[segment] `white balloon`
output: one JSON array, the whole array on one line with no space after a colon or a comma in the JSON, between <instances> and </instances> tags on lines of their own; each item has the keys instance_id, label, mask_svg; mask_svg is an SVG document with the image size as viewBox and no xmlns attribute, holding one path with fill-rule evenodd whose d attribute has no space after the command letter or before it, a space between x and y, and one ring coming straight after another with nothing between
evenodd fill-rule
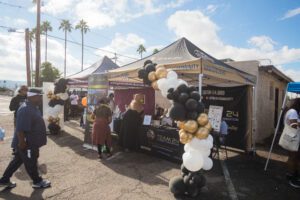
<instances>
[{"instance_id":1,"label":"white balloon","mask_svg":"<svg viewBox=\"0 0 300 200\"><path fill-rule=\"evenodd\" d=\"M60 97L60 99L61 99L65 101L66 100L70 97L69 96L67 93L60 93L56 95Z\"/></svg>"},{"instance_id":2,"label":"white balloon","mask_svg":"<svg viewBox=\"0 0 300 200\"><path fill-rule=\"evenodd\" d=\"M199 139L195 137L191 140L190 145L190 147L198 151L208 150L212 148L212 146L213 146L211 142L206 139Z\"/></svg>"},{"instance_id":3,"label":"white balloon","mask_svg":"<svg viewBox=\"0 0 300 200\"><path fill-rule=\"evenodd\" d=\"M175 71L171 70L172 71L169 71L167 75L167 79L177 79L178 77L177 73Z\"/></svg>"},{"instance_id":4,"label":"white balloon","mask_svg":"<svg viewBox=\"0 0 300 200\"><path fill-rule=\"evenodd\" d=\"M212 138L211 134L209 134L207 139L213 143L213 136Z\"/></svg>"},{"instance_id":5,"label":"white balloon","mask_svg":"<svg viewBox=\"0 0 300 200\"><path fill-rule=\"evenodd\" d=\"M159 89L162 90L163 87L162 87L166 81L168 79L164 78L160 78L162 79L157 80L157 84Z\"/></svg>"},{"instance_id":6,"label":"white balloon","mask_svg":"<svg viewBox=\"0 0 300 200\"><path fill-rule=\"evenodd\" d=\"M205 157L209 156L211 152L210 149L202 148L199 150L197 150L191 147L190 143L188 143L184 145L184 151L187 152L196 151L194 152L200 154L204 157Z\"/></svg>"},{"instance_id":7,"label":"white balloon","mask_svg":"<svg viewBox=\"0 0 300 200\"><path fill-rule=\"evenodd\" d=\"M213 166L213 160L212 162L211 158L207 157L204 157L203 160L203 169L206 170L210 170Z\"/></svg>"},{"instance_id":8,"label":"white balloon","mask_svg":"<svg viewBox=\"0 0 300 200\"><path fill-rule=\"evenodd\" d=\"M187 152L183 154L182 158L183 160L183 164L188 170L193 172L197 171L201 169L203 165L203 159L202 155L197 153L198 152L191 151L193 152Z\"/></svg>"}]
</instances>

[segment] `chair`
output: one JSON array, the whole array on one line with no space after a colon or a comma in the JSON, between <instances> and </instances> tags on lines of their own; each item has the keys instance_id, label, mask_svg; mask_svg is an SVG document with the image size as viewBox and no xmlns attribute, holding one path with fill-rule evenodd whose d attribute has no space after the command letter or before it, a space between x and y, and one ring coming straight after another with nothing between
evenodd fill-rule
<instances>
[{"instance_id":1,"label":"chair","mask_svg":"<svg viewBox=\"0 0 300 200\"><path fill-rule=\"evenodd\" d=\"M211 153L211 157L214 158L217 156L217 159L220 159L220 154L219 156L221 146L225 146L224 147L226 158L227 160L228 156L227 151L226 139L226 135L221 134L220 132L214 132L216 131L212 132L212 135L214 139L212 152Z\"/></svg>"}]
</instances>

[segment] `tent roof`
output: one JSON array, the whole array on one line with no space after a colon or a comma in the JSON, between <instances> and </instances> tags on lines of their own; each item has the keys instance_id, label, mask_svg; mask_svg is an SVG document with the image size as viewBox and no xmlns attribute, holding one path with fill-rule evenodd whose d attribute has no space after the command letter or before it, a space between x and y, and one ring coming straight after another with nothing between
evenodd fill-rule
<instances>
[{"instance_id":1,"label":"tent roof","mask_svg":"<svg viewBox=\"0 0 300 200\"><path fill-rule=\"evenodd\" d=\"M79 72L69 76L68 78L72 79L87 80L89 76L90 75L96 73L101 73L118 68L120 67L109 58L106 56L103 57L103 58L98 61L82 71Z\"/></svg>"},{"instance_id":2,"label":"tent roof","mask_svg":"<svg viewBox=\"0 0 300 200\"><path fill-rule=\"evenodd\" d=\"M159 51L158 53L154 54L137 61L131 63L117 69L111 70L110 69L109 74L113 75L114 74L127 74L125 73L136 71L142 68L146 60L151 60L158 64L162 64L183 63L189 61L193 61L202 59L213 64L214 66L218 66L230 73L236 74L244 79L248 80L248 82L253 84L256 80L255 76L249 74L224 63L221 61L211 56L199 48L187 39L183 37Z\"/></svg>"},{"instance_id":3,"label":"tent roof","mask_svg":"<svg viewBox=\"0 0 300 200\"><path fill-rule=\"evenodd\" d=\"M300 82L290 82L289 84L288 82L287 91L289 92L300 93Z\"/></svg>"}]
</instances>

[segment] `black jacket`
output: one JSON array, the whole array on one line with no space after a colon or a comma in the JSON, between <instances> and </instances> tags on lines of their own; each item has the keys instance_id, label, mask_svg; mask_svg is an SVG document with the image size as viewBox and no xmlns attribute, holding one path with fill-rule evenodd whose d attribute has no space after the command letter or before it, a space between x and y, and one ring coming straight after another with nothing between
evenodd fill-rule
<instances>
[{"instance_id":1,"label":"black jacket","mask_svg":"<svg viewBox=\"0 0 300 200\"><path fill-rule=\"evenodd\" d=\"M21 106L23 102L24 103L26 99L26 96L23 96L18 94L18 95L12 98L10 103L9 108L12 111L14 111L14 117L16 117L17 112L20 106L20 104Z\"/></svg>"}]
</instances>

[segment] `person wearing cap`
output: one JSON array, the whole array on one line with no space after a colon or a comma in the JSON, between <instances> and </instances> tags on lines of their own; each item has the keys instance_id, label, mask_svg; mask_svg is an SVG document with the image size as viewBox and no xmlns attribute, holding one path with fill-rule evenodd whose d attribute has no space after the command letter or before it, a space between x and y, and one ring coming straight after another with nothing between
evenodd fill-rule
<instances>
[{"instance_id":1,"label":"person wearing cap","mask_svg":"<svg viewBox=\"0 0 300 200\"><path fill-rule=\"evenodd\" d=\"M36 108L41 104L42 100L42 94L40 90L34 89L30 89L27 94L27 101L23 104L21 106L17 112L16 124L16 128L14 136L12 143L12 147L16 149L14 157L7 167L3 174L2 178L0 178L0 187L12 188L16 187L16 183L10 181L10 179L14 173L23 163L28 174L33 181L32 188L43 188L50 187L51 183L47 180L43 180L41 176L39 175L37 166L37 162L39 155L39 148L45 145L47 141L46 134L46 127L40 111Z\"/></svg>"},{"instance_id":2,"label":"person wearing cap","mask_svg":"<svg viewBox=\"0 0 300 200\"><path fill-rule=\"evenodd\" d=\"M26 85L22 85L18 91L18 93L15 97L14 96L11 100L9 107L10 111L14 111L14 126L16 126L16 120L17 112L20 106L26 101L28 88Z\"/></svg>"}]
</instances>

